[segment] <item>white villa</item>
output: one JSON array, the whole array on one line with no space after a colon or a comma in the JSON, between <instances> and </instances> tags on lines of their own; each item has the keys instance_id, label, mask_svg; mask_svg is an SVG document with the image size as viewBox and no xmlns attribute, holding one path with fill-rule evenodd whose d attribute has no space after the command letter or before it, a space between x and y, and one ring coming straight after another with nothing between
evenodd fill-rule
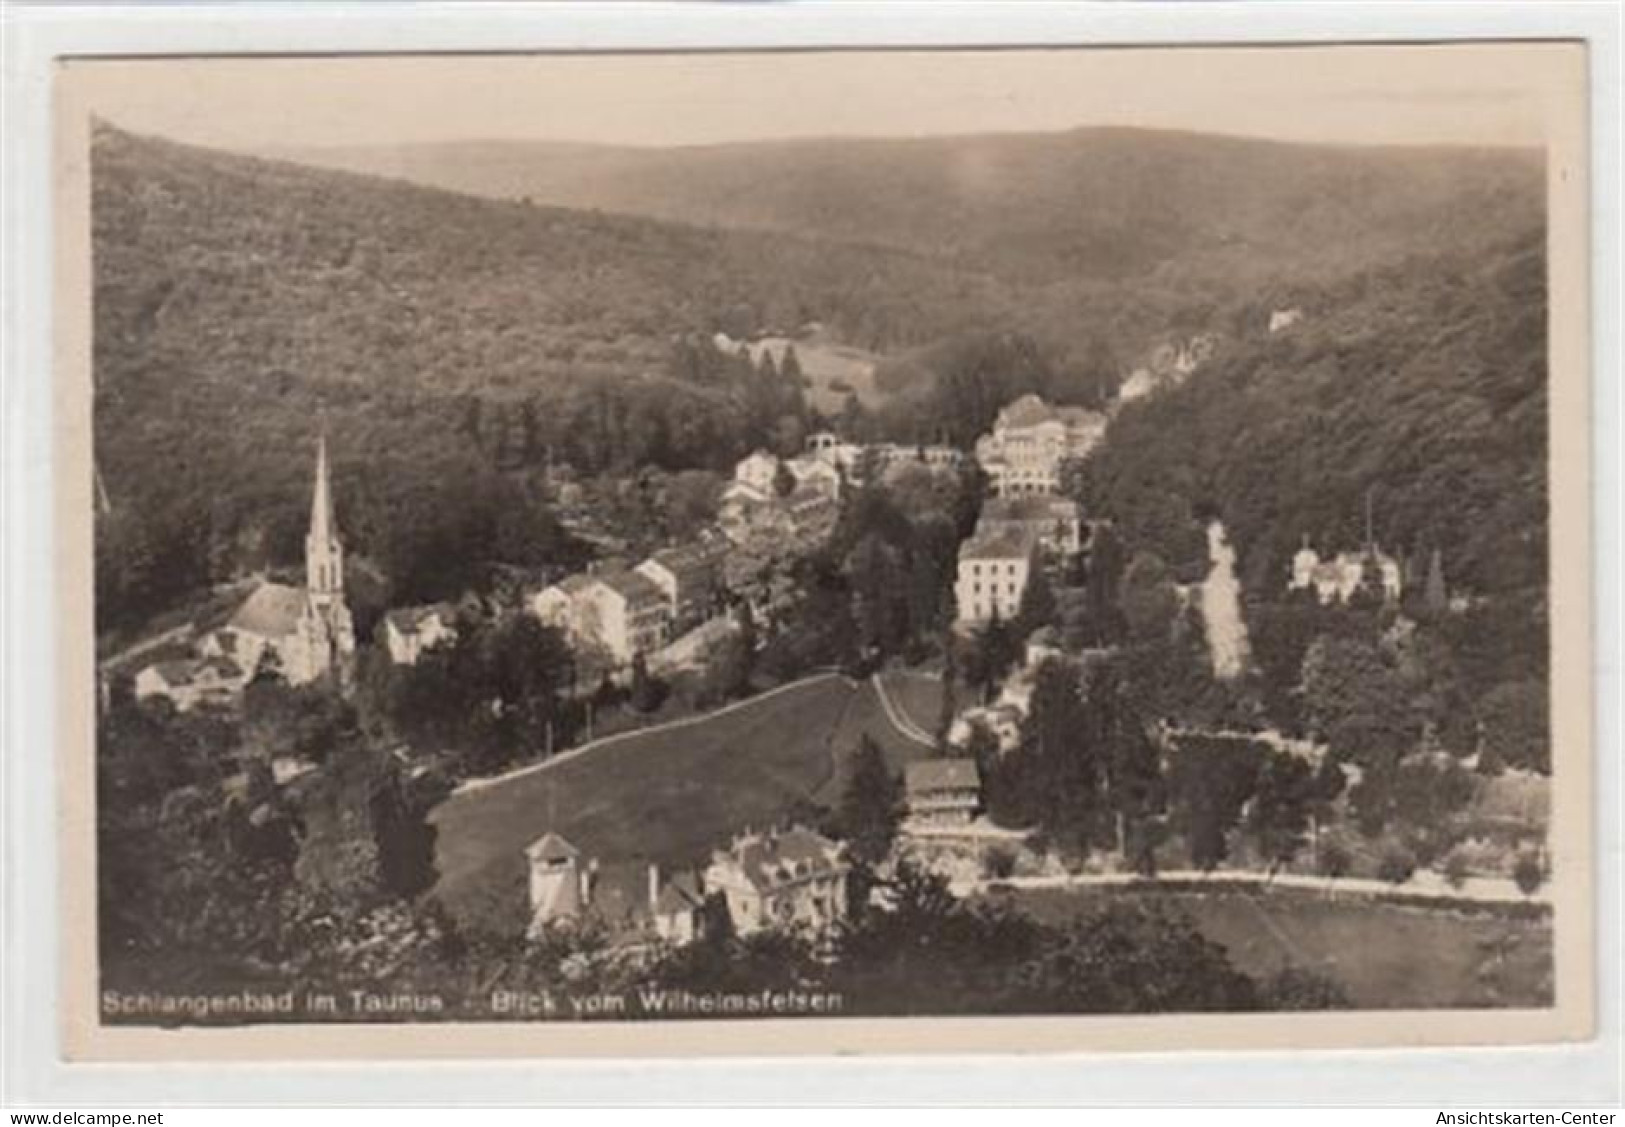
<instances>
[{"instance_id":1,"label":"white villa","mask_svg":"<svg viewBox=\"0 0 1625 1127\"><path fill-rule=\"evenodd\" d=\"M1034 562L1034 544L1028 536L1015 530L1002 530L994 533L978 533L963 543L959 551L955 595L959 623L966 625L983 623L996 616L1007 621L1017 614Z\"/></svg>"},{"instance_id":2,"label":"white villa","mask_svg":"<svg viewBox=\"0 0 1625 1127\"><path fill-rule=\"evenodd\" d=\"M573 642L584 642L602 647L618 665L630 664L637 653L650 654L669 640L672 605L665 592L653 580L633 569L596 574L576 574L533 595L529 609L543 622L564 631Z\"/></svg>"},{"instance_id":3,"label":"white villa","mask_svg":"<svg viewBox=\"0 0 1625 1127\"><path fill-rule=\"evenodd\" d=\"M705 892L723 897L736 934L745 935L769 928L804 928L817 933L825 932L845 917L847 896L846 881L850 868L838 844L802 826L781 831L748 832L735 838L727 849L715 851L704 874Z\"/></svg>"},{"instance_id":4,"label":"white villa","mask_svg":"<svg viewBox=\"0 0 1625 1127\"><path fill-rule=\"evenodd\" d=\"M1384 553L1372 542L1358 552L1343 552L1323 560L1305 538L1304 544L1294 556L1288 590L1313 589L1320 603L1345 602L1367 581L1368 573L1386 600L1397 600L1403 592L1402 568L1394 558Z\"/></svg>"},{"instance_id":5,"label":"white villa","mask_svg":"<svg viewBox=\"0 0 1625 1127\"><path fill-rule=\"evenodd\" d=\"M1074 406L1052 407L1036 394L1026 394L1005 407L997 417L992 432L977 439L976 456L998 496L1058 492L1060 485L1060 470L1064 461L1086 457L1104 436L1108 420L1105 414Z\"/></svg>"}]
</instances>

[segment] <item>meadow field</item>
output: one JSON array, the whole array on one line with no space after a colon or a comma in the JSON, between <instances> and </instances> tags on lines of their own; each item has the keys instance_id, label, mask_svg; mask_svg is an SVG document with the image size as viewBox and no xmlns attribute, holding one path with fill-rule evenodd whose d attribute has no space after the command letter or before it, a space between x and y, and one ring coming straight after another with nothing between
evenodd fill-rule
<instances>
[{"instance_id":1,"label":"meadow field","mask_svg":"<svg viewBox=\"0 0 1625 1127\"><path fill-rule=\"evenodd\" d=\"M836 804L844 774L843 766L865 733L878 742L894 769L929 752L901 736L888 721L872 685L832 674L809 680L692 723L630 734L503 780L452 795L431 816L437 830L438 896L458 917L488 923L511 923L525 912L525 847L550 829L560 833L588 856L604 862L653 861L669 868L695 865L740 829L772 825L798 803Z\"/></svg>"},{"instance_id":2,"label":"meadow field","mask_svg":"<svg viewBox=\"0 0 1625 1127\"><path fill-rule=\"evenodd\" d=\"M1442 909L1283 889L1265 891L1235 890L1193 893L1075 887L994 893L1038 918L1053 922L1064 920L1110 896L1157 896L1187 912L1205 936L1225 947L1238 969L1262 979L1289 965L1325 973L1340 983L1355 1008L1392 1009L1541 1007L1553 1004L1552 928L1549 915L1480 908Z\"/></svg>"}]
</instances>

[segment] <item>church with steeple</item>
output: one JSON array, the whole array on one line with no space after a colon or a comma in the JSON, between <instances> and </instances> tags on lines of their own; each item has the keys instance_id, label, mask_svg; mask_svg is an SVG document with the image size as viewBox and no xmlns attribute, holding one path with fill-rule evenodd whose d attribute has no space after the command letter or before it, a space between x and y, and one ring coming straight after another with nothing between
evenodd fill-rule
<instances>
[{"instance_id":1,"label":"church with steeple","mask_svg":"<svg viewBox=\"0 0 1625 1127\"><path fill-rule=\"evenodd\" d=\"M211 646L251 675L264 666L273 669L294 686L329 677L345 678L355 649L354 625L344 594L345 556L334 513L325 429L318 439L310 521L305 544L305 586L300 587L270 582L262 583L239 608L225 628L210 636L205 654Z\"/></svg>"}]
</instances>

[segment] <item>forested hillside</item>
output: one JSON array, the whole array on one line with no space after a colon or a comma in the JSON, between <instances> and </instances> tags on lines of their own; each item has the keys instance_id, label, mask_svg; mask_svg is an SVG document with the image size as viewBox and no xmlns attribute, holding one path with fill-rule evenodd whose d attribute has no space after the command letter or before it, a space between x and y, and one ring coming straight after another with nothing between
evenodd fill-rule
<instances>
[{"instance_id":1,"label":"forested hillside","mask_svg":"<svg viewBox=\"0 0 1625 1127\"><path fill-rule=\"evenodd\" d=\"M1206 556L1197 521L1219 514L1242 549L1242 577L1253 590L1281 584L1303 536L1324 551L1353 549L1363 541L1366 497L1370 493L1375 537L1389 552L1425 562L1434 547L1441 549L1448 579L1478 593L1515 591L1543 584L1546 570L1546 299L1543 231L1518 233L1484 254L1414 258L1352 276L1312 293L1315 316L1282 333L1233 337L1203 372L1175 391L1126 406L1113 423L1108 442L1086 468L1085 493L1094 511L1113 515L1133 539L1181 565Z\"/></svg>"},{"instance_id":2,"label":"forested hillside","mask_svg":"<svg viewBox=\"0 0 1625 1127\"><path fill-rule=\"evenodd\" d=\"M504 469L555 456L580 468L726 466L803 407L791 380L772 382L691 341L721 327L737 335L812 319L895 348L974 324L1009 302L993 282L900 254L503 203L203 150L99 128L93 143L96 458L114 508L99 537L102 611L148 612L201 584L298 557L318 411L332 431L341 520L353 546L380 563L401 598L452 593L484 563L561 564L574 557L549 515Z\"/></svg>"},{"instance_id":3,"label":"forested hillside","mask_svg":"<svg viewBox=\"0 0 1625 1127\"><path fill-rule=\"evenodd\" d=\"M1174 333L1215 333L1218 357L1180 392L1124 410L1088 483L1088 504L1182 566L1207 511L1226 518L1252 590L1273 584L1302 533L1332 549L1353 546L1369 488L1383 544L1408 553L1441 547L1451 582L1479 591L1524 589L1544 574L1544 295L1538 161L1525 154L1434 150L1338 150L1108 129L1057 136L742 146L665 153L477 147L431 163L465 188L504 196L545 167L531 202L489 199L139 138L102 126L94 138L96 456L115 511L99 528L101 607L146 614L199 585L298 558L316 416L325 411L333 442L341 521L355 550L378 563L399 598L451 594L486 562L562 567L580 556L535 489L529 472L558 461L590 474L724 469L755 444L789 444L814 418L793 373L762 373L703 344L716 329L738 338L819 321L827 337L879 351L890 405L838 420L852 437L970 442L1004 401L1032 389L1064 402L1103 403L1148 344ZM651 210L778 231L721 229L538 205L546 183L557 197ZM1270 309L1300 306L1307 320L1286 334L1264 332Z\"/></svg>"},{"instance_id":4,"label":"forested hillside","mask_svg":"<svg viewBox=\"0 0 1625 1127\"><path fill-rule=\"evenodd\" d=\"M301 150L298 159L493 197L636 214L711 226L759 228L900 249L1025 281L1121 281L1157 275L1278 282L1284 277L1326 277L1418 248L1471 244L1498 225L1539 220L1543 181L1538 153L1440 148L1349 149L1121 128L1091 128L1064 133L871 140L839 139L652 149L508 142Z\"/></svg>"}]
</instances>

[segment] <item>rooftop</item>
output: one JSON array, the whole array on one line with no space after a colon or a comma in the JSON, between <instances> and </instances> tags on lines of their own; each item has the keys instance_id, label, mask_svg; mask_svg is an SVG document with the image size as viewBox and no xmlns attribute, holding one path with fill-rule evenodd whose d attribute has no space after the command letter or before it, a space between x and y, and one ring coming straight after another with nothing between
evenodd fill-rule
<instances>
[{"instance_id":1,"label":"rooftop","mask_svg":"<svg viewBox=\"0 0 1625 1127\"><path fill-rule=\"evenodd\" d=\"M910 792L949 789L979 789L981 784L979 770L974 759L966 758L936 758L909 763L905 769L905 789Z\"/></svg>"},{"instance_id":2,"label":"rooftop","mask_svg":"<svg viewBox=\"0 0 1625 1127\"><path fill-rule=\"evenodd\" d=\"M399 633L416 633L430 618L439 618L443 624L449 624L452 616L450 605L443 603L422 606L397 608L386 611L386 618Z\"/></svg>"},{"instance_id":3,"label":"rooftop","mask_svg":"<svg viewBox=\"0 0 1625 1127\"><path fill-rule=\"evenodd\" d=\"M228 624L231 628L267 638L285 637L296 632L306 604L306 594L303 589L282 584L266 582L253 591L231 618Z\"/></svg>"},{"instance_id":4,"label":"rooftop","mask_svg":"<svg viewBox=\"0 0 1625 1127\"><path fill-rule=\"evenodd\" d=\"M997 521L1025 521L1059 519L1078 519L1079 508L1076 502L1062 497L1038 495L1022 495L990 498L984 503L981 512L982 519Z\"/></svg>"},{"instance_id":5,"label":"rooftop","mask_svg":"<svg viewBox=\"0 0 1625 1127\"><path fill-rule=\"evenodd\" d=\"M600 575L599 580L629 603L663 602L665 597L660 588L645 576L633 570L622 570Z\"/></svg>"},{"instance_id":6,"label":"rooftop","mask_svg":"<svg viewBox=\"0 0 1625 1127\"><path fill-rule=\"evenodd\" d=\"M1006 530L995 533L974 536L962 544L959 551L959 560L1024 560L1030 557L1031 545L1025 536L1015 530Z\"/></svg>"},{"instance_id":7,"label":"rooftop","mask_svg":"<svg viewBox=\"0 0 1625 1127\"><path fill-rule=\"evenodd\" d=\"M732 861L750 883L761 891L838 871L844 867L837 844L812 831L799 826L787 830L745 835L736 839L721 857Z\"/></svg>"}]
</instances>

